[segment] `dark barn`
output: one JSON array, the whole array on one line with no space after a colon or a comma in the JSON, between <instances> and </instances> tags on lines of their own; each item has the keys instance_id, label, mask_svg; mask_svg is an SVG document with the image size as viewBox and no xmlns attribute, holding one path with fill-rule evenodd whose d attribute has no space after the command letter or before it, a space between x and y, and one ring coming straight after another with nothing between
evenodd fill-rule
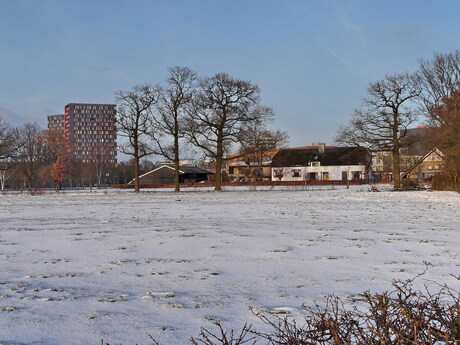
<instances>
[{"instance_id":1,"label":"dark barn","mask_svg":"<svg viewBox=\"0 0 460 345\"><path fill-rule=\"evenodd\" d=\"M167 165L163 165L140 176L140 184L143 185L166 184L174 184L174 168ZM207 170L192 166L180 166L179 171L179 183L197 183L207 181L210 179L210 175L215 174L212 172ZM131 181L130 184L134 183L134 181Z\"/></svg>"}]
</instances>

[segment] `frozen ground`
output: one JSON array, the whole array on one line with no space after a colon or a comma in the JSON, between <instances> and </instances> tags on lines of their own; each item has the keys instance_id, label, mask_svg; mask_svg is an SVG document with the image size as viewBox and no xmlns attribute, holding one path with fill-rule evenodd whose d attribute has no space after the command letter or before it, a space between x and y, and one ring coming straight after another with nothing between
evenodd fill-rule
<instances>
[{"instance_id":1,"label":"frozen ground","mask_svg":"<svg viewBox=\"0 0 460 345\"><path fill-rule=\"evenodd\" d=\"M391 279L407 279L424 270L423 260L433 265L424 278L459 288L460 283L452 275L460 276L460 194L444 192L368 192L365 186L350 189L295 191L235 191L223 193L194 192L177 194L169 193L69 193L39 195L0 195L0 344L100 344L101 339L111 344L151 344L148 333L165 344L185 343L188 336L197 335L201 326L211 326L210 320L221 319L227 327L239 327L245 322L258 324L248 307L271 311L287 311L295 315L301 314L301 304L321 301L323 295L333 293L345 297L367 290L378 291L390 288Z\"/></svg>"}]
</instances>

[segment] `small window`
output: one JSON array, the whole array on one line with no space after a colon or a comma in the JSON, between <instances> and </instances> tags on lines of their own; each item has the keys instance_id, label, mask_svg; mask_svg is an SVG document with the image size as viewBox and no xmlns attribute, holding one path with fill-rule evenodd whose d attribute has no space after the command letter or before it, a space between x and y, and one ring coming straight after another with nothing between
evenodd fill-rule
<instances>
[{"instance_id":1,"label":"small window","mask_svg":"<svg viewBox=\"0 0 460 345\"><path fill-rule=\"evenodd\" d=\"M274 176L278 178L281 178L283 175L283 170L281 169L275 169L274 172Z\"/></svg>"}]
</instances>

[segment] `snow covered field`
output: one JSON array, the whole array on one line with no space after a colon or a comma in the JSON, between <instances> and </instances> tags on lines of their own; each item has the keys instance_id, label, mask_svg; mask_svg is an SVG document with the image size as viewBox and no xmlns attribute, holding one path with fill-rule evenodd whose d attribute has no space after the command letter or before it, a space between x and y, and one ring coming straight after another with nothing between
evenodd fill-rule
<instances>
[{"instance_id":1,"label":"snow covered field","mask_svg":"<svg viewBox=\"0 0 460 345\"><path fill-rule=\"evenodd\" d=\"M251 314L249 307L269 311L285 310L295 315L301 313L301 305L323 300L322 296L333 293L345 297L367 290L378 291L389 289L392 279L408 279L423 271L425 260L433 265L424 277L459 289L460 282L450 275L460 275L460 194L444 192L368 192L366 186L349 189L296 191L251 191L171 193L68 193L39 195L0 195L0 344L100 344L101 339L111 344L151 344L148 333L165 344L186 343L187 337L197 335L201 326L209 327L213 319L223 320L225 326L238 328L245 322L257 324L257 318Z\"/></svg>"}]
</instances>

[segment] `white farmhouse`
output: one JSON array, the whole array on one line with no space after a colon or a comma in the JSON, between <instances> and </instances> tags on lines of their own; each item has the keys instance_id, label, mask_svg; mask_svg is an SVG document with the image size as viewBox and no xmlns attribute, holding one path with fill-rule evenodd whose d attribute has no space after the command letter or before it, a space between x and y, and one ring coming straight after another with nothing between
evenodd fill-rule
<instances>
[{"instance_id":1,"label":"white farmhouse","mask_svg":"<svg viewBox=\"0 0 460 345\"><path fill-rule=\"evenodd\" d=\"M361 180L366 178L367 168L370 163L370 155L363 149L355 147L331 147L320 143L313 146L280 150L273 158L271 168L272 181L336 181Z\"/></svg>"}]
</instances>

